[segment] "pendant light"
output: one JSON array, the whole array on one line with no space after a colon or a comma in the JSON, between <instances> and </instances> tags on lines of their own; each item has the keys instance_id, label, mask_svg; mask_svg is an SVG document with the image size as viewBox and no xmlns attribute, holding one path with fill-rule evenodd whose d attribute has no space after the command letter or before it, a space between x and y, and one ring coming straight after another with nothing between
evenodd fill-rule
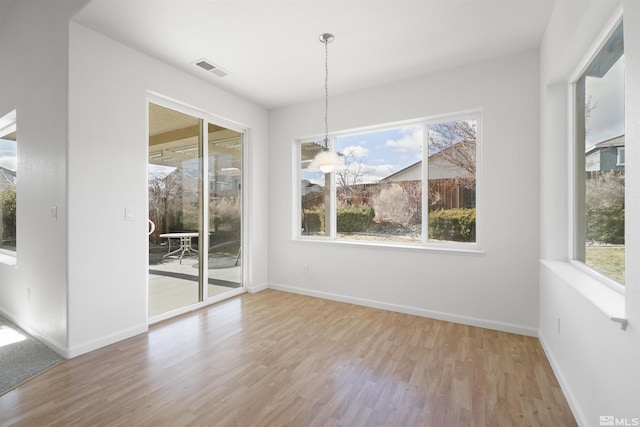
<instances>
[{"instance_id":1,"label":"pendant light","mask_svg":"<svg viewBox=\"0 0 640 427\"><path fill-rule=\"evenodd\" d=\"M329 33L324 33L319 38L321 42L325 44L325 115L324 120L325 124L324 145L323 149L315 157L307 169L315 170L319 170L326 174L345 166L343 159L334 151L329 151L328 122L328 44L332 42L335 37Z\"/></svg>"}]
</instances>

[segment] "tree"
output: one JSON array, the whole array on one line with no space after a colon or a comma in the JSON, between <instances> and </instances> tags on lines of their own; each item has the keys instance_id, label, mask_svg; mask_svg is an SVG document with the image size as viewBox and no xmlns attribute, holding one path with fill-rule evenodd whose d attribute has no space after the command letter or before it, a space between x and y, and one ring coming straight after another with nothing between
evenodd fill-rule
<instances>
[{"instance_id":1,"label":"tree","mask_svg":"<svg viewBox=\"0 0 640 427\"><path fill-rule=\"evenodd\" d=\"M352 150L347 150L342 153L345 167L337 170L335 174L336 178L336 184L338 189L337 194L338 202L343 205L351 206L356 202L359 204L366 204L370 196L369 192L364 183L364 176L368 169L366 163L366 159L358 155Z\"/></svg>"},{"instance_id":2,"label":"tree","mask_svg":"<svg viewBox=\"0 0 640 427\"><path fill-rule=\"evenodd\" d=\"M0 188L0 217L2 221L0 223L0 244L13 241L13 245L9 246L15 246L16 234L16 188L14 184L8 184Z\"/></svg>"},{"instance_id":3,"label":"tree","mask_svg":"<svg viewBox=\"0 0 640 427\"><path fill-rule=\"evenodd\" d=\"M477 135L477 126L475 121L469 120L458 120L429 126L429 152L430 156L437 154L451 164L459 168L468 172L471 177L476 177L476 159L475 159ZM471 185L475 188L475 179L469 181L464 185Z\"/></svg>"}]
</instances>

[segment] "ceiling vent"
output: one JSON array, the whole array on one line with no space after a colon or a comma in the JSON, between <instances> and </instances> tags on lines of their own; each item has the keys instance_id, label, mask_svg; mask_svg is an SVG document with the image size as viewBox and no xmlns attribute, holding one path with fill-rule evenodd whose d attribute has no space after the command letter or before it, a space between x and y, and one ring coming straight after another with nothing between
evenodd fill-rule
<instances>
[{"instance_id":1,"label":"ceiling vent","mask_svg":"<svg viewBox=\"0 0 640 427\"><path fill-rule=\"evenodd\" d=\"M204 70L216 75L217 76L222 78L230 74L230 73L220 67L205 59L199 59L193 63Z\"/></svg>"}]
</instances>

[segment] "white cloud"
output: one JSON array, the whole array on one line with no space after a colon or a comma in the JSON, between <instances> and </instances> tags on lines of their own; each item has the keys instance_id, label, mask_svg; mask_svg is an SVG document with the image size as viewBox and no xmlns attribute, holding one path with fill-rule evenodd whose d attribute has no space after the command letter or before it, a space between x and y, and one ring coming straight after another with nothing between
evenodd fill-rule
<instances>
[{"instance_id":1,"label":"white cloud","mask_svg":"<svg viewBox=\"0 0 640 427\"><path fill-rule=\"evenodd\" d=\"M346 168L352 176L355 174L359 175L359 183L374 183L390 175L395 172L395 167L390 164L373 165L355 162L348 165Z\"/></svg>"},{"instance_id":2,"label":"white cloud","mask_svg":"<svg viewBox=\"0 0 640 427\"><path fill-rule=\"evenodd\" d=\"M418 157L420 157L423 143L422 128L412 127L402 131L407 133L404 133L401 138L394 140L390 139L386 141L384 145L391 148L394 152L402 154L414 154Z\"/></svg>"},{"instance_id":3,"label":"white cloud","mask_svg":"<svg viewBox=\"0 0 640 427\"><path fill-rule=\"evenodd\" d=\"M348 146L340 151L346 156L359 159L366 158L369 154L369 150L361 145L352 145Z\"/></svg>"}]
</instances>

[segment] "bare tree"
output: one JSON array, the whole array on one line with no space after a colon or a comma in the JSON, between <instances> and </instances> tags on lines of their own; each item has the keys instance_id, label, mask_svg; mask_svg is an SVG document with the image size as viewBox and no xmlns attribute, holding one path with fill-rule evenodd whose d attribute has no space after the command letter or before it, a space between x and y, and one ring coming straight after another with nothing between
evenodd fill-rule
<instances>
[{"instance_id":1,"label":"bare tree","mask_svg":"<svg viewBox=\"0 0 640 427\"><path fill-rule=\"evenodd\" d=\"M156 229L151 238L154 243L159 243L161 240L159 234L168 232L172 218L179 214L181 207L180 197L182 192L182 175L174 171L168 174L160 174L149 172L148 186L149 196L149 217L156 225Z\"/></svg>"},{"instance_id":2,"label":"bare tree","mask_svg":"<svg viewBox=\"0 0 640 427\"><path fill-rule=\"evenodd\" d=\"M367 171L366 159L355 155L352 151L347 151L343 153L343 159L346 166L336 171L336 184L338 189L337 193L338 199L342 204L350 205L358 201L362 203L369 199L369 195L364 182L364 176Z\"/></svg>"},{"instance_id":3,"label":"bare tree","mask_svg":"<svg viewBox=\"0 0 640 427\"><path fill-rule=\"evenodd\" d=\"M431 157L437 155L450 164L467 172L471 178L476 176L476 151L477 129L476 122L471 120L458 120L429 126L429 153ZM475 186L475 179L467 179L465 185L470 185Z\"/></svg>"}]
</instances>

